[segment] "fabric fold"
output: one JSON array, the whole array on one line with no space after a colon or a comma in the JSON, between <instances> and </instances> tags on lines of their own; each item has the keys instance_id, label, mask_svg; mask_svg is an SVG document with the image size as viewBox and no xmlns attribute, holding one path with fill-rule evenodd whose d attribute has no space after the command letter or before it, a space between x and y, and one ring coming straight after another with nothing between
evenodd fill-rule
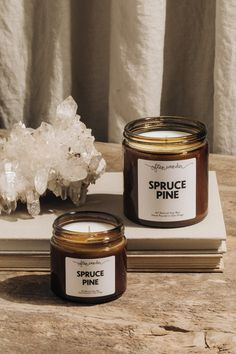
<instances>
[{"instance_id":1,"label":"fabric fold","mask_svg":"<svg viewBox=\"0 0 236 354\"><path fill-rule=\"evenodd\" d=\"M110 84L109 107L109 141L114 142L121 142L124 125L131 120L147 116L159 115L162 85L164 36L165 32L165 19L166 1L146 0L118 0L120 1L113 0L111 10L110 63Z\"/></svg>"}]
</instances>

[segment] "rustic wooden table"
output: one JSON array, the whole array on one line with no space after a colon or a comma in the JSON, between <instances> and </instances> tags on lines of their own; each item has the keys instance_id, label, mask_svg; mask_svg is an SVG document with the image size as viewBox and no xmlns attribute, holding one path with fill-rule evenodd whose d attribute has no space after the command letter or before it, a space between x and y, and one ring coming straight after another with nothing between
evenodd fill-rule
<instances>
[{"instance_id":1,"label":"rustic wooden table","mask_svg":"<svg viewBox=\"0 0 236 354\"><path fill-rule=\"evenodd\" d=\"M228 236L228 251L225 257L225 270L223 274L128 273L128 288L125 294L119 299L113 302L94 306L83 306L63 301L52 294L49 288L49 274L42 273L0 272L0 353L72 353L94 353L98 354L109 353L176 353L180 354L201 353L236 353L236 195L236 157L231 157L216 155L210 155L210 170L216 170ZM108 170L121 171L121 149L119 145L98 143L98 147L108 161Z\"/></svg>"}]
</instances>

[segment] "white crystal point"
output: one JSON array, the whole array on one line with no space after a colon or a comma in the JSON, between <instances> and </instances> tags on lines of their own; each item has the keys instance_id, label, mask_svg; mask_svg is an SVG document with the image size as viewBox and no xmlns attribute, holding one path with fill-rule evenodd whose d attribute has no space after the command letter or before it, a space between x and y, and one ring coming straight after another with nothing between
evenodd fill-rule
<instances>
[{"instance_id":1,"label":"white crystal point","mask_svg":"<svg viewBox=\"0 0 236 354\"><path fill-rule=\"evenodd\" d=\"M81 186L81 182L75 182L77 183L73 183L70 185L68 193L70 198L74 204L78 206L79 204L80 206L80 200Z\"/></svg>"},{"instance_id":2,"label":"white crystal point","mask_svg":"<svg viewBox=\"0 0 236 354\"><path fill-rule=\"evenodd\" d=\"M60 195L62 200L66 200L68 195L67 188L68 187L62 186L61 189L61 191Z\"/></svg>"},{"instance_id":3,"label":"white crystal point","mask_svg":"<svg viewBox=\"0 0 236 354\"><path fill-rule=\"evenodd\" d=\"M40 214L40 198L48 189L63 200L69 197L77 206L85 202L87 189L88 185L95 182L98 177L104 172L106 164L100 153L96 149L94 145L94 138L91 134L91 130L86 128L85 124L80 121L80 117L76 114L77 106L71 95L58 106L54 122L51 124L44 122L36 129L26 128L22 122L14 125L7 138L0 140L1 157L0 164L0 212L10 213L14 211L17 205L17 201L27 203L27 210L33 216Z\"/></svg>"},{"instance_id":4,"label":"white crystal point","mask_svg":"<svg viewBox=\"0 0 236 354\"><path fill-rule=\"evenodd\" d=\"M7 214L11 214L12 211L14 211L11 206L11 203L7 201L5 201L4 203L3 201L2 207L2 211L6 213Z\"/></svg>"},{"instance_id":5,"label":"white crystal point","mask_svg":"<svg viewBox=\"0 0 236 354\"><path fill-rule=\"evenodd\" d=\"M76 115L77 109L78 107L75 101L72 97L73 96L68 96L63 102L58 105L56 112L56 117L59 119L74 118Z\"/></svg>"},{"instance_id":6,"label":"white crystal point","mask_svg":"<svg viewBox=\"0 0 236 354\"><path fill-rule=\"evenodd\" d=\"M48 170L44 169L42 169L37 171L35 177L34 176L34 181L35 189L39 195L40 195L44 194L47 188L48 178Z\"/></svg>"},{"instance_id":7,"label":"white crystal point","mask_svg":"<svg viewBox=\"0 0 236 354\"><path fill-rule=\"evenodd\" d=\"M26 191L27 208L28 211L30 215L35 216L37 216L40 212L40 208L39 197L37 193L33 191L28 191L27 193Z\"/></svg>"},{"instance_id":8,"label":"white crystal point","mask_svg":"<svg viewBox=\"0 0 236 354\"><path fill-rule=\"evenodd\" d=\"M2 173L0 177L0 186L1 194L5 201L10 202L14 201L16 198L16 174L15 169L13 165L10 161L5 160L2 164Z\"/></svg>"}]
</instances>

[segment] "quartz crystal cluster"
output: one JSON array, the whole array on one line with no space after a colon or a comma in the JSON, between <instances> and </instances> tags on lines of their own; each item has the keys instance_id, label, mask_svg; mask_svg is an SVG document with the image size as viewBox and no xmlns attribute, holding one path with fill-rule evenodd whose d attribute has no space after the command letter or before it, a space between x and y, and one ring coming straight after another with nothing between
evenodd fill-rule
<instances>
[{"instance_id":1,"label":"quartz crystal cluster","mask_svg":"<svg viewBox=\"0 0 236 354\"><path fill-rule=\"evenodd\" d=\"M68 196L76 206L85 203L86 194L88 185L94 182L105 171L105 162L101 155L96 149L94 145L94 138L91 134L91 130L86 128L85 124L80 121L80 116L76 115L77 105L71 96L69 97L58 106L54 120L51 124L43 122L38 129L27 128L21 122L13 126L8 137L0 140L1 157L0 164L0 211L10 213L16 209L18 200L27 204L28 213L34 216L40 213L40 196L44 195L48 190L65 200Z\"/></svg>"}]
</instances>

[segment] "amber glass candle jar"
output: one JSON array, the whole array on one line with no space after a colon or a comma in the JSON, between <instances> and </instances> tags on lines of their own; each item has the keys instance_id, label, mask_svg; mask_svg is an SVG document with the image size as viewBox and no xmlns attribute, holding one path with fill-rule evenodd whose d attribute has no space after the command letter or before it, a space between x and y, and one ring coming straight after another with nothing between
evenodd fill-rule
<instances>
[{"instance_id":1,"label":"amber glass candle jar","mask_svg":"<svg viewBox=\"0 0 236 354\"><path fill-rule=\"evenodd\" d=\"M98 212L72 212L61 215L55 221L53 225L53 235L51 239L51 288L54 293L69 300L86 303L99 303L109 301L119 297L126 289L126 270L127 266L126 255L126 239L124 235L124 229L122 221L117 217L108 213Z\"/></svg>"},{"instance_id":2,"label":"amber glass candle jar","mask_svg":"<svg viewBox=\"0 0 236 354\"><path fill-rule=\"evenodd\" d=\"M125 126L123 143L124 153L124 212L127 217L134 222L153 227L180 227L190 225L199 222L207 215L208 203L208 144L206 139L207 133L205 125L198 121L175 117L156 117L140 119L130 122Z\"/></svg>"}]
</instances>

